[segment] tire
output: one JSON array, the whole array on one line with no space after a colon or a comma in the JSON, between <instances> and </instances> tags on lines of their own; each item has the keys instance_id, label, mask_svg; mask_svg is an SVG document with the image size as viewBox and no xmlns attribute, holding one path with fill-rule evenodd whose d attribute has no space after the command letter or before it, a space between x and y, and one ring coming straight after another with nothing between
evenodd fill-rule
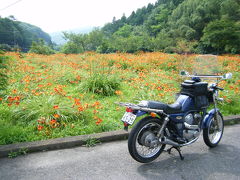
<instances>
[{"instance_id":1,"label":"tire","mask_svg":"<svg viewBox=\"0 0 240 180\"><path fill-rule=\"evenodd\" d=\"M131 156L137 161L142 163L146 163L150 162L154 160L161 154L164 149L166 145L157 143L158 141L157 137L156 136L157 132L161 129L162 123L161 119L157 118L150 117L146 117L142 119L132 128L132 129L129 135L128 140L128 149ZM140 149L146 149L146 151L153 151L149 153L151 154L141 154ZM155 146L154 147L150 147L150 142L155 142Z\"/></svg>"},{"instance_id":2,"label":"tire","mask_svg":"<svg viewBox=\"0 0 240 180\"><path fill-rule=\"evenodd\" d=\"M217 118L219 125L219 129L217 126L215 116L211 119L208 127L204 129L203 130L203 137L205 144L211 148L216 147L219 143L222 137L224 129L224 122L222 114L219 112L217 112Z\"/></svg>"}]
</instances>

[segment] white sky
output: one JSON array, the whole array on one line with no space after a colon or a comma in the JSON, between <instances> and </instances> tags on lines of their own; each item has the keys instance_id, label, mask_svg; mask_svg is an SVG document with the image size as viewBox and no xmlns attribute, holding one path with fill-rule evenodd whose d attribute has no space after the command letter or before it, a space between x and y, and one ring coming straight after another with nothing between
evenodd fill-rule
<instances>
[{"instance_id":1,"label":"white sky","mask_svg":"<svg viewBox=\"0 0 240 180\"><path fill-rule=\"evenodd\" d=\"M102 26L106 23L111 22L114 16L118 19L120 19L124 12L127 17L135 10L144 6L146 6L150 3L154 3L158 0L0 0L0 17L6 17L10 15L14 15L17 20L29 23L35 25L39 27L43 30L48 33L53 32L86 27L93 27ZM18 1L19 1L19 2L7 8L6 7Z\"/></svg>"}]
</instances>

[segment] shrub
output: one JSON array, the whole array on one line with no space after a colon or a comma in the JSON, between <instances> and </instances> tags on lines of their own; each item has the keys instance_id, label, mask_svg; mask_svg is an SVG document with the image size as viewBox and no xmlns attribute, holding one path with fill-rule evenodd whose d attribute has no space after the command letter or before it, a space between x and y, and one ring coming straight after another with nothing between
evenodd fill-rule
<instances>
[{"instance_id":1,"label":"shrub","mask_svg":"<svg viewBox=\"0 0 240 180\"><path fill-rule=\"evenodd\" d=\"M12 50L11 46L10 46L7 44L0 44L0 51L11 51ZM1 53L0 52L0 54L1 54Z\"/></svg>"},{"instance_id":2,"label":"shrub","mask_svg":"<svg viewBox=\"0 0 240 180\"><path fill-rule=\"evenodd\" d=\"M115 94L115 91L119 89L120 85L119 79L116 78L116 77L104 74L98 74L98 73L91 76L85 81L81 84L81 89L87 92L91 92L97 94L105 96L110 96Z\"/></svg>"},{"instance_id":3,"label":"shrub","mask_svg":"<svg viewBox=\"0 0 240 180\"><path fill-rule=\"evenodd\" d=\"M26 129L19 126L6 126L5 124L3 127L1 123L0 132L0 145L6 144L10 144L20 142L25 142L30 140L28 136L29 136L30 132L30 128Z\"/></svg>"},{"instance_id":4,"label":"shrub","mask_svg":"<svg viewBox=\"0 0 240 180\"><path fill-rule=\"evenodd\" d=\"M40 39L39 42L32 42L31 48L30 48L29 52L32 53L41 54L48 55L56 53L54 52L55 51L48 46L46 45L45 44L44 40Z\"/></svg>"}]
</instances>

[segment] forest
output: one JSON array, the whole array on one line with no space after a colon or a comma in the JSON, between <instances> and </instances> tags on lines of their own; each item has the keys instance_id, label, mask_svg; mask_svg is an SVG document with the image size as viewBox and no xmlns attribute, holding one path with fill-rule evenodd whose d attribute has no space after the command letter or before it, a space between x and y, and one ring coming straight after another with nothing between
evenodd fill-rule
<instances>
[{"instance_id":1,"label":"forest","mask_svg":"<svg viewBox=\"0 0 240 180\"><path fill-rule=\"evenodd\" d=\"M154 4L149 4L145 7L139 9L135 12L134 10L128 18L124 15L119 19L113 18L112 22L108 23L102 28L94 30L88 34L79 34L63 33L64 37L69 41L60 49L63 53L78 53L86 51L96 51L102 53L109 53L118 51L131 53L139 51L145 51L149 52L158 51L169 53L205 53L220 54L231 53L233 54L240 53L240 1L236 0L159 0Z\"/></svg>"},{"instance_id":2,"label":"forest","mask_svg":"<svg viewBox=\"0 0 240 180\"><path fill-rule=\"evenodd\" d=\"M99 53L106 53L123 52L132 53L140 51L149 52L183 53L193 53L230 54L236 54L240 53L240 0L159 0L154 4L149 4L132 12L129 18L124 15L119 19L113 18L112 22L106 23L102 28L96 28L88 34L80 34L63 32L63 36L68 42L60 47L55 47L55 51L61 52L67 54L75 54L90 51L95 51ZM47 47L48 43L40 42L34 42L30 48L30 40L20 41L20 36L19 43L20 47L29 47L32 52L43 54L55 53Z\"/></svg>"},{"instance_id":3,"label":"forest","mask_svg":"<svg viewBox=\"0 0 240 180\"><path fill-rule=\"evenodd\" d=\"M21 49L21 51L25 52L29 51L30 47L34 41L38 41L39 39L43 39L48 46L52 46L51 38L48 34L42 31L39 27L26 23L19 21L16 20L14 16L10 16L6 18L0 18L0 49L8 51Z\"/></svg>"}]
</instances>

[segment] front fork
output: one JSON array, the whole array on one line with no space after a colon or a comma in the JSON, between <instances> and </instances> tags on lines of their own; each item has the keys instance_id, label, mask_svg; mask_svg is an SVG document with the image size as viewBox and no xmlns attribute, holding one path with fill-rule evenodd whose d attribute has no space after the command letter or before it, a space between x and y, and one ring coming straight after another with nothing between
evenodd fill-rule
<instances>
[{"instance_id":1,"label":"front fork","mask_svg":"<svg viewBox=\"0 0 240 180\"><path fill-rule=\"evenodd\" d=\"M217 101L218 91L216 91L213 95L214 109L215 109L214 118L214 119L216 123L218 131L219 129L219 123L217 117L218 119L218 112L217 105Z\"/></svg>"}]
</instances>

